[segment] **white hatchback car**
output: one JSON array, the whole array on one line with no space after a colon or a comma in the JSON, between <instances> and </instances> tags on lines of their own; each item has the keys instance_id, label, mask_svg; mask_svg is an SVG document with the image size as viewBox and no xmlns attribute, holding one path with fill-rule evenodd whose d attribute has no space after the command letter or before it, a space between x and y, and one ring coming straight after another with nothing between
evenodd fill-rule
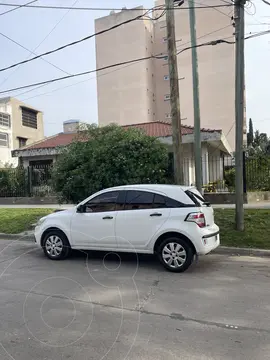
<instances>
[{"instance_id":1,"label":"white hatchback car","mask_svg":"<svg viewBox=\"0 0 270 360\"><path fill-rule=\"evenodd\" d=\"M91 196L72 209L56 212L40 219L35 229L35 236L37 244L43 248L45 254L51 259L57 260L66 258L70 253L71 249L96 250L115 252L129 252L157 254L161 263L169 270L175 272L185 271L191 264L195 255L205 255L220 245L219 228L214 222L213 208L203 198L196 188L172 185L156 185L130 185L111 188L103 190Z\"/></svg>"}]
</instances>

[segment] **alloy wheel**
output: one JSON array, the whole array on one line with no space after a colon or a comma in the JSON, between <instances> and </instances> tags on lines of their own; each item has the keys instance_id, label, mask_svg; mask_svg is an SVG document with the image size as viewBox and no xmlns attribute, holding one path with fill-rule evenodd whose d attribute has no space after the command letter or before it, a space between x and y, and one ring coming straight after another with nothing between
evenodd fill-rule
<instances>
[{"instance_id":1,"label":"alloy wheel","mask_svg":"<svg viewBox=\"0 0 270 360\"><path fill-rule=\"evenodd\" d=\"M162 253L162 257L164 262L170 267L174 269L180 268L185 264L187 257L186 251L182 245L181 245L177 243L171 242L167 244L163 247Z\"/></svg>"},{"instance_id":2,"label":"alloy wheel","mask_svg":"<svg viewBox=\"0 0 270 360\"><path fill-rule=\"evenodd\" d=\"M52 257L59 257L61 254L63 250L63 244L62 239L55 235L52 235L48 237L45 244L46 252Z\"/></svg>"}]
</instances>

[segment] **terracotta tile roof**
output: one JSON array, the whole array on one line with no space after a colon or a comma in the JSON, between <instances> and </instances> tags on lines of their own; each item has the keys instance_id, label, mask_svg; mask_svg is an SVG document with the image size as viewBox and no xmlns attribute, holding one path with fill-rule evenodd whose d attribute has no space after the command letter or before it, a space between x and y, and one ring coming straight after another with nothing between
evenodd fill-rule
<instances>
[{"instance_id":1,"label":"terracotta tile roof","mask_svg":"<svg viewBox=\"0 0 270 360\"><path fill-rule=\"evenodd\" d=\"M52 148L60 146L65 146L70 144L76 136L78 134L74 133L60 133L55 135L44 139L31 145L19 149L19 150L30 149L50 148Z\"/></svg>"},{"instance_id":2,"label":"terracotta tile roof","mask_svg":"<svg viewBox=\"0 0 270 360\"><path fill-rule=\"evenodd\" d=\"M36 143L27 146L23 148L17 149L20 151L28 149L33 149L52 148L61 146L65 146L71 143L75 138L77 134L75 133L60 133L53 136L44 139ZM155 121L157 122L146 123L127 125L123 126L123 128L135 128L143 130L147 135L155 137L163 137L172 136L172 127L170 122L163 122ZM192 134L194 129L193 127L189 126L182 126L182 135ZM203 132L221 132L221 130L200 129Z\"/></svg>"}]
</instances>

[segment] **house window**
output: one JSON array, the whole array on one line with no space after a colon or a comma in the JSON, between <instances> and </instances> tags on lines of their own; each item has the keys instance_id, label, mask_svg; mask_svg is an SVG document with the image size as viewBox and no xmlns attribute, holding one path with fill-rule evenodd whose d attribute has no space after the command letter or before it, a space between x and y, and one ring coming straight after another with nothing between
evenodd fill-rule
<instances>
[{"instance_id":1,"label":"house window","mask_svg":"<svg viewBox=\"0 0 270 360\"><path fill-rule=\"evenodd\" d=\"M168 61L168 56L164 56L164 61Z\"/></svg>"},{"instance_id":2,"label":"house window","mask_svg":"<svg viewBox=\"0 0 270 360\"><path fill-rule=\"evenodd\" d=\"M168 113L165 115L166 119L171 119L171 114Z\"/></svg>"},{"instance_id":3,"label":"house window","mask_svg":"<svg viewBox=\"0 0 270 360\"><path fill-rule=\"evenodd\" d=\"M37 112L31 109L26 108L22 108L22 125L28 127L32 128L37 129Z\"/></svg>"},{"instance_id":4,"label":"house window","mask_svg":"<svg viewBox=\"0 0 270 360\"><path fill-rule=\"evenodd\" d=\"M169 75L165 75L164 77L164 81L165 79L166 81L169 80Z\"/></svg>"},{"instance_id":5,"label":"house window","mask_svg":"<svg viewBox=\"0 0 270 360\"><path fill-rule=\"evenodd\" d=\"M171 95L168 94L164 95L164 101L170 100L170 96Z\"/></svg>"},{"instance_id":6,"label":"house window","mask_svg":"<svg viewBox=\"0 0 270 360\"><path fill-rule=\"evenodd\" d=\"M5 113L0 112L0 126L10 127L10 115Z\"/></svg>"},{"instance_id":7,"label":"house window","mask_svg":"<svg viewBox=\"0 0 270 360\"><path fill-rule=\"evenodd\" d=\"M26 146L27 140L26 138L18 137L19 147L20 148Z\"/></svg>"},{"instance_id":8,"label":"house window","mask_svg":"<svg viewBox=\"0 0 270 360\"><path fill-rule=\"evenodd\" d=\"M3 147L8 147L8 134L4 133L1 132L0 135L0 146Z\"/></svg>"}]
</instances>

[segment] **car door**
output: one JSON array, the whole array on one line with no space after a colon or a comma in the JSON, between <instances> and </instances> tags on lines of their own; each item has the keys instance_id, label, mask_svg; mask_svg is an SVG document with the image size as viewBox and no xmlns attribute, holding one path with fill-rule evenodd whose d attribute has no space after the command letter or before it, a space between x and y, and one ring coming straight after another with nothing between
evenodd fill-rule
<instances>
[{"instance_id":1,"label":"car door","mask_svg":"<svg viewBox=\"0 0 270 360\"><path fill-rule=\"evenodd\" d=\"M151 192L145 191L130 190L126 192L126 197L124 207L117 212L115 230L116 228L116 236L119 250L126 251L142 251L147 248L151 240L167 220L171 210L165 207L165 197L160 194L155 194Z\"/></svg>"},{"instance_id":2,"label":"car door","mask_svg":"<svg viewBox=\"0 0 270 360\"><path fill-rule=\"evenodd\" d=\"M73 247L88 249L88 248L104 250L109 249L117 249L117 243L115 233L116 205L119 194L119 191L111 191L98 195L91 199L86 203L82 205L82 212L76 212L72 218L71 227L71 232Z\"/></svg>"}]
</instances>

